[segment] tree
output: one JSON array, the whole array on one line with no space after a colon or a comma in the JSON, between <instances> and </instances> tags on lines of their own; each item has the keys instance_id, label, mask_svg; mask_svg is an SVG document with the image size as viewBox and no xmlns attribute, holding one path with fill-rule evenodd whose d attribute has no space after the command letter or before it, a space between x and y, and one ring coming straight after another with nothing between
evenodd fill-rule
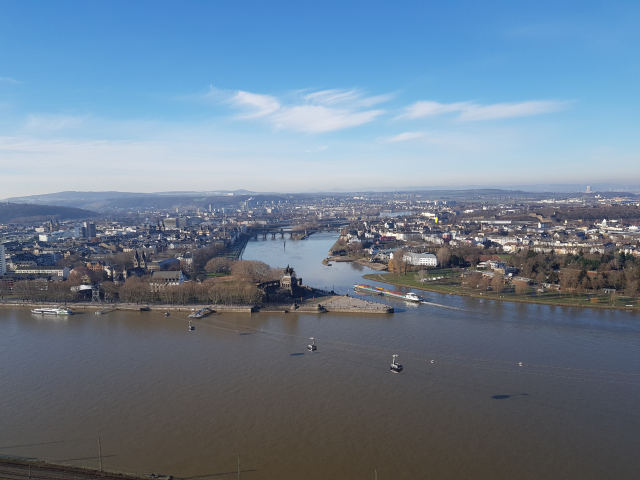
<instances>
[{"instance_id":1,"label":"tree","mask_svg":"<svg viewBox=\"0 0 640 480\"><path fill-rule=\"evenodd\" d=\"M119 270L128 269L133 267L133 252L121 252L113 255L112 257L112 261L115 267Z\"/></svg>"},{"instance_id":2,"label":"tree","mask_svg":"<svg viewBox=\"0 0 640 480\"><path fill-rule=\"evenodd\" d=\"M200 271L204 268L208 261L220 254L224 249L223 243L216 243L203 248L196 249L193 253L193 265L194 271Z\"/></svg>"},{"instance_id":3,"label":"tree","mask_svg":"<svg viewBox=\"0 0 640 480\"><path fill-rule=\"evenodd\" d=\"M212 273L230 273L233 265L234 261L228 258L222 257L218 257L210 259L206 264L205 267L205 271Z\"/></svg>"},{"instance_id":4,"label":"tree","mask_svg":"<svg viewBox=\"0 0 640 480\"><path fill-rule=\"evenodd\" d=\"M272 268L264 262L258 261L240 260L233 262L231 270L233 276L248 281L259 283L278 279L282 277L284 269Z\"/></svg>"},{"instance_id":5,"label":"tree","mask_svg":"<svg viewBox=\"0 0 640 480\"><path fill-rule=\"evenodd\" d=\"M529 286L527 282L521 281L515 282L515 286L516 294L520 295L524 295L528 293L529 289Z\"/></svg>"},{"instance_id":6,"label":"tree","mask_svg":"<svg viewBox=\"0 0 640 480\"><path fill-rule=\"evenodd\" d=\"M504 285L503 280L500 276L496 275L495 275L492 280L491 285L494 292L501 293L504 289Z\"/></svg>"},{"instance_id":7,"label":"tree","mask_svg":"<svg viewBox=\"0 0 640 480\"><path fill-rule=\"evenodd\" d=\"M101 284L101 288L103 291L105 300L111 301L117 299L119 295L119 291L120 287L111 281L106 281Z\"/></svg>"},{"instance_id":8,"label":"tree","mask_svg":"<svg viewBox=\"0 0 640 480\"><path fill-rule=\"evenodd\" d=\"M450 250L448 247L444 246L437 250L436 256L441 267L445 268L449 265L449 261L451 254Z\"/></svg>"},{"instance_id":9,"label":"tree","mask_svg":"<svg viewBox=\"0 0 640 480\"><path fill-rule=\"evenodd\" d=\"M397 249L393 254L393 258L390 260L388 268L392 273L401 274L406 274L409 267L409 264L404 258L406 251L402 249Z\"/></svg>"}]
</instances>

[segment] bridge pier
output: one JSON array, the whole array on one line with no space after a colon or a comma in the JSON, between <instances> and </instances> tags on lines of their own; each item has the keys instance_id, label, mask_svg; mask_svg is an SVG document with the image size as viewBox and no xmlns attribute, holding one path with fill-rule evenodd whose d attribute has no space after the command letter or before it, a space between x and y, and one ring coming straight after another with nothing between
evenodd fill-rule
<instances>
[{"instance_id":1,"label":"bridge pier","mask_svg":"<svg viewBox=\"0 0 640 480\"><path fill-rule=\"evenodd\" d=\"M274 232L272 232L272 239L276 239L276 233Z\"/></svg>"}]
</instances>

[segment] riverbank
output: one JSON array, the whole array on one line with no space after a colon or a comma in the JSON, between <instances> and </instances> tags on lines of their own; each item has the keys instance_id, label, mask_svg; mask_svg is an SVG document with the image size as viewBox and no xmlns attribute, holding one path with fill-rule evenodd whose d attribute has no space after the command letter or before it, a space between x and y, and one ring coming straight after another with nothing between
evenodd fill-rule
<instances>
[{"instance_id":1,"label":"riverbank","mask_svg":"<svg viewBox=\"0 0 640 480\"><path fill-rule=\"evenodd\" d=\"M394 313L393 307L382 303L378 303L345 296L330 295L328 296L315 296L311 298L306 298L302 303L282 304L236 305L199 304L181 305L159 304L107 303L100 304L88 302L68 303L64 305L76 313L99 312L103 310L107 313L116 310L141 311L141 308L149 308L150 312L173 313L181 312L187 314L203 309L209 309L211 314L228 313L272 313L276 312L285 313L376 313L385 314ZM61 303L45 302L1 301L0 307L23 308L54 308L60 306Z\"/></svg>"},{"instance_id":2,"label":"riverbank","mask_svg":"<svg viewBox=\"0 0 640 480\"><path fill-rule=\"evenodd\" d=\"M390 274L365 274L363 278L374 281L431 292L484 299L521 303L574 307L581 307L599 309L612 309L634 311L640 311L637 300L632 300L630 304L628 299L621 297L611 302L611 297L607 295L591 295L587 298L586 296L558 294L549 292L538 294L534 297L530 295L521 295L513 293L485 291L478 291L463 287L451 277L446 277L442 280L428 283L421 283L414 279L412 275ZM598 301L592 301L594 297Z\"/></svg>"},{"instance_id":3,"label":"riverbank","mask_svg":"<svg viewBox=\"0 0 640 480\"><path fill-rule=\"evenodd\" d=\"M364 266L368 267L374 270L382 271L387 270L387 266L383 264L375 262L371 262L365 258L358 258L351 256L331 256L326 258L322 260L322 264L325 265L330 266L330 262L334 262L338 263L345 262L343 263L352 262L357 263Z\"/></svg>"}]
</instances>

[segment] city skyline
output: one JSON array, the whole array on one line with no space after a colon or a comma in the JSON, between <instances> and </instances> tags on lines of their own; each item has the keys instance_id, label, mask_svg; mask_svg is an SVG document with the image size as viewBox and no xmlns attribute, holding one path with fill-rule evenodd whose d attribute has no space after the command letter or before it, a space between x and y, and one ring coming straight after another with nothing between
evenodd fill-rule
<instances>
[{"instance_id":1,"label":"city skyline","mask_svg":"<svg viewBox=\"0 0 640 480\"><path fill-rule=\"evenodd\" d=\"M293 3L226 5L192 2L188 4L103 2L53 5L2 2L0 25L0 167L4 173L3 198L71 190L159 192L249 189L256 191L316 191L403 188L414 185L436 186L560 184L640 184L637 86L639 35L635 28L640 8L632 2L619 2L614 10L604 5L540 4L535 6L494 2L491 9L468 2L459 5L408 3L391 7L331 3L311 7Z\"/></svg>"}]
</instances>

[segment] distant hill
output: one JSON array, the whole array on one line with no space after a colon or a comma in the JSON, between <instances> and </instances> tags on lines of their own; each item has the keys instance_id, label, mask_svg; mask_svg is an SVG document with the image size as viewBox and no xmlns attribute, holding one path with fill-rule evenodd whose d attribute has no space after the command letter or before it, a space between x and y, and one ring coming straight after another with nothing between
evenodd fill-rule
<instances>
[{"instance_id":1,"label":"distant hill","mask_svg":"<svg viewBox=\"0 0 640 480\"><path fill-rule=\"evenodd\" d=\"M248 199L247 195L253 194L245 190L237 190L235 191L198 192L137 193L112 191L102 192L88 192L68 191L48 194L9 198L3 201L14 203L65 206L95 210L109 210L113 208L134 208L145 207L166 208L186 206L197 206L205 209L210 204L226 205L237 204L241 201ZM279 196L259 194L256 198L284 198Z\"/></svg>"},{"instance_id":2,"label":"distant hill","mask_svg":"<svg viewBox=\"0 0 640 480\"><path fill-rule=\"evenodd\" d=\"M8 203L0 203L0 223L24 223L53 220L61 220L84 219L97 215L92 211L76 208L51 205L23 204Z\"/></svg>"}]
</instances>

